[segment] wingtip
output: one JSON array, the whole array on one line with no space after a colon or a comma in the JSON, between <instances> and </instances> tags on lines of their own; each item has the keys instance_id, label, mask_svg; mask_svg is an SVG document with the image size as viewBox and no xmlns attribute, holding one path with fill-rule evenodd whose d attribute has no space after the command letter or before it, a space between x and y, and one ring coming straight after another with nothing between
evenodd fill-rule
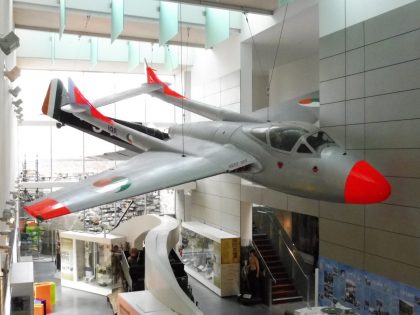
<instances>
[{"instance_id":1,"label":"wingtip","mask_svg":"<svg viewBox=\"0 0 420 315\"><path fill-rule=\"evenodd\" d=\"M38 219L45 220L50 219L71 213L69 209L62 204L51 198L46 198L32 204L24 206L24 210L34 217Z\"/></svg>"}]
</instances>

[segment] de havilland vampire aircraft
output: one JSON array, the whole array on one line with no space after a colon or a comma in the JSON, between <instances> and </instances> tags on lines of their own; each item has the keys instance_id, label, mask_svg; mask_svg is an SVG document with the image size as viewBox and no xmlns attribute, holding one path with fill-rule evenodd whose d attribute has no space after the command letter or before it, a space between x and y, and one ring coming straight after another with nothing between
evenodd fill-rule
<instances>
[{"instance_id":1,"label":"de havilland vampire aircraft","mask_svg":"<svg viewBox=\"0 0 420 315\"><path fill-rule=\"evenodd\" d=\"M278 122L269 122L252 115L244 115L188 99L173 90L158 78L153 69L146 64L147 82L140 87L90 102L83 95L70 79L67 92L59 79L51 80L41 111L62 124L77 128L123 147L138 154L114 168L52 193L25 206L27 212L40 219L48 219L100 205L224 173L232 173L240 177L280 192L315 199L340 203L365 204L381 202L388 198L391 192L391 185L377 170L364 160L359 160L347 153L332 140L329 135L313 125L318 120L316 107L306 106L312 100L305 100L298 104L280 109ZM167 133L144 126L140 123L127 122L105 116L96 108L145 93L212 120L172 126Z\"/></svg>"}]
</instances>

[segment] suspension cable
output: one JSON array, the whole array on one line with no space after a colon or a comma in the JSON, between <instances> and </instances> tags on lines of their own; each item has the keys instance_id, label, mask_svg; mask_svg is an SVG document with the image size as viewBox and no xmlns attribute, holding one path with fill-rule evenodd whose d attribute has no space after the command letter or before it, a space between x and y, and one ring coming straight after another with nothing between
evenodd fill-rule
<instances>
[{"instance_id":1,"label":"suspension cable","mask_svg":"<svg viewBox=\"0 0 420 315\"><path fill-rule=\"evenodd\" d=\"M273 64L272 71L271 71L269 80L267 88L267 93L268 97L270 97L270 93L272 78L273 80L274 72L275 68L279 50L280 49L280 45L283 32L287 14L288 7L288 3L287 2L285 9L280 32L277 45L276 51ZM267 110L267 121L269 121L269 105L268 103Z\"/></svg>"},{"instance_id":2,"label":"suspension cable","mask_svg":"<svg viewBox=\"0 0 420 315\"><path fill-rule=\"evenodd\" d=\"M181 59L181 63L180 67L181 69L181 89L184 96L185 90L184 78L183 71L183 36L182 21L181 16L182 18L182 11L181 13L182 8L181 1L179 1L179 26L180 32L181 50L180 55ZM181 121L182 143L182 157L185 157L185 148L184 127L185 118L184 101L184 97L182 97L181 100L181 108L182 112ZM189 30L188 32L188 38L189 36Z\"/></svg>"}]
</instances>

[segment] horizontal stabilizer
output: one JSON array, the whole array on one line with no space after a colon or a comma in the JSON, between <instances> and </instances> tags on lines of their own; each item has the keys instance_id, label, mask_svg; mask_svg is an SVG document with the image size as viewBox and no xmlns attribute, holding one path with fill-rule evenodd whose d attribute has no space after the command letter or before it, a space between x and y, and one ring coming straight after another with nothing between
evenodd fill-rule
<instances>
[{"instance_id":1,"label":"horizontal stabilizer","mask_svg":"<svg viewBox=\"0 0 420 315\"><path fill-rule=\"evenodd\" d=\"M128 90L108 96L98 99L92 102L94 107L99 107L107 105L126 99L137 96L142 94L146 94L159 90L163 88L163 85L158 84L152 85L148 84L144 84L140 86L140 87Z\"/></svg>"},{"instance_id":2,"label":"horizontal stabilizer","mask_svg":"<svg viewBox=\"0 0 420 315\"><path fill-rule=\"evenodd\" d=\"M84 112L88 110L88 107L84 107L78 106L74 104L73 104L62 105L61 110L62 110L69 113L80 113Z\"/></svg>"}]
</instances>

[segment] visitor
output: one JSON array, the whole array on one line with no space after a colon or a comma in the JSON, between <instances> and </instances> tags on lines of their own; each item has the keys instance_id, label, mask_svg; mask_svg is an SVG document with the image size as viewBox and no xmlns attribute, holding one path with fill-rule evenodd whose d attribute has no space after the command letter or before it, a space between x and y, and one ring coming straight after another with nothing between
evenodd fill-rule
<instances>
[{"instance_id":1,"label":"visitor","mask_svg":"<svg viewBox=\"0 0 420 315\"><path fill-rule=\"evenodd\" d=\"M251 249L249 253L249 263L248 276L248 280L250 291L250 295L251 293L252 297L256 297L257 295L257 290L259 274L260 268L258 259L255 254L255 250Z\"/></svg>"},{"instance_id":2,"label":"visitor","mask_svg":"<svg viewBox=\"0 0 420 315\"><path fill-rule=\"evenodd\" d=\"M121 260L121 253L118 245L114 245L111 251L111 264L113 279L113 283L116 284L120 278L122 278L121 273L122 275Z\"/></svg>"},{"instance_id":3,"label":"visitor","mask_svg":"<svg viewBox=\"0 0 420 315\"><path fill-rule=\"evenodd\" d=\"M139 252L137 248L136 247L132 247L130 251L130 256L128 258L128 262L130 266L134 264L138 264L139 262Z\"/></svg>"}]
</instances>

